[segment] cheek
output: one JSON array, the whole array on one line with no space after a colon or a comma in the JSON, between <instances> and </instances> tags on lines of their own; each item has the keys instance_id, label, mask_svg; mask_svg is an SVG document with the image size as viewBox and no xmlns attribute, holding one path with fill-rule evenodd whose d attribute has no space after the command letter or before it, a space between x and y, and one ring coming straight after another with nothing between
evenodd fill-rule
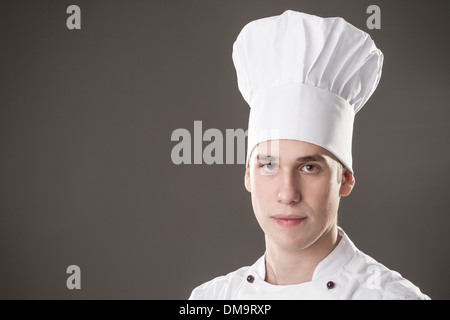
<instances>
[{"instance_id":1,"label":"cheek","mask_svg":"<svg viewBox=\"0 0 450 320\"><path fill-rule=\"evenodd\" d=\"M337 203L339 198L338 195L339 189L333 184L328 180L318 183L312 184L304 190L305 200L309 198L310 205L314 207L317 211L323 214L328 215L333 213L337 207Z\"/></svg>"},{"instance_id":2,"label":"cheek","mask_svg":"<svg viewBox=\"0 0 450 320\"><path fill-rule=\"evenodd\" d=\"M256 176L254 174L250 181L251 185L251 198L254 212L256 216L263 216L265 211L266 211L273 205L274 199L274 184L269 182L264 177L260 177L252 178Z\"/></svg>"},{"instance_id":3,"label":"cheek","mask_svg":"<svg viewBox=\"0 0 450 320\"><path fill-rule=\"evenodd\" d=\"M249 181L251 186L251 191L255 196L259 198L259 197L267 195L269 192L271 184L269 179L265 176L261 176L258 172L257 169L254 168L251 172Z\"/></svg>"},{"instance_id":4,"label":"cheek","mask_svg":"<svg viewBox=\"0 0 450 320\"><path fill-rule=\"evenodd\" d=\"M256 189L252 189L251 195L251 199L253 211L253 213L258 223L264 232L266 231L265 224L265 219L264 219L267 206L267 205L264 201L265 198L258 193Z\"/></svg>"},{"instance_id":5,"label":"cheek","mask_svg":"<svg viewBox=\"0 0 450 320\"><path fill-rule=\"evenodd\" d=\"M270 197L270 192L262 183L253 181L252 179L251 183L251 187L252 189L251 196L254 207L259 209L263 206L265 202L267 202Z\"/></svg>"}]
</instances>

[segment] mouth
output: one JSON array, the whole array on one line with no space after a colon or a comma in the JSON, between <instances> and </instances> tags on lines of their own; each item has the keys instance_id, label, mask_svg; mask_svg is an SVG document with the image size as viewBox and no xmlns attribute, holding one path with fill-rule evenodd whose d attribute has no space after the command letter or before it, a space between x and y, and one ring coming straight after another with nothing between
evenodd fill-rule
<instances>
[{"instance_id":1,"label":"mouth","mask_svg":"<svg viewBox=\"0 0 450 320\"><path fill-rule=\"evenodd\" d=\"M284 215L280 214L282 215L276 215L271 217L279 226L284 227L293 227L301 225L305 223L307 218L308 217L304 217L295 215Z\"/></svg>"}]
</instances>

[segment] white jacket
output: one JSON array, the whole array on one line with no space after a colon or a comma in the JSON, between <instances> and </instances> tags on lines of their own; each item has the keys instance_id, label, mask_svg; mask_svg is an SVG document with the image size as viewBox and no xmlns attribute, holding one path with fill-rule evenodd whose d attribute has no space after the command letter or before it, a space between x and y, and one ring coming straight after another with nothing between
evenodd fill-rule
<instances>
[{"instance_id":1,"label":"white jacket","mask_svg":"<svg viewBox=\"0 0 450 320\"><path fill-rule=\"evenodd\" d=\"M241 268L224 276L218 277L201 285L193 290L189 299L241 299L270 300L281 299L285 300L294 299L417 299L424 300L430 298L422 293L418 288L398 273L387 268L359 250L355 246L343 231L339 229L342 239L334 250L316 267L311 281L295 285L273 285L265 282L265 255L258 259L254 265Z\"/></svg>"}]
</instances>

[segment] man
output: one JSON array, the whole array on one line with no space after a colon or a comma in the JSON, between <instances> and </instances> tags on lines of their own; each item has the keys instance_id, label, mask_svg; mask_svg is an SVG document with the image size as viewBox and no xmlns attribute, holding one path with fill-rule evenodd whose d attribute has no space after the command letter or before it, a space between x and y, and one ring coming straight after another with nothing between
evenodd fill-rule
<instances>
[{"instance_id":1,"label":"man","mask_svg":"<svg viewBox=\"0 0 450 320\"><path fill-rule=\"evenodd\" d=\"M380 80L383 57L369 35L339 18L323 18L287 10L282 15L253 21L243 28L233 47L233 59L237 72L239 89L250 107L247 165L245 176L245 187L251 194L253 208L258 222L265 234L266 252L255 264L214 279L193 290L190 299L430 299L413 284L357 249L342 229L337 226L337 215L340 198L350 195L355 183L352 165L351 146L354 116L372 95Z\"/></svg>"}]
</instances>

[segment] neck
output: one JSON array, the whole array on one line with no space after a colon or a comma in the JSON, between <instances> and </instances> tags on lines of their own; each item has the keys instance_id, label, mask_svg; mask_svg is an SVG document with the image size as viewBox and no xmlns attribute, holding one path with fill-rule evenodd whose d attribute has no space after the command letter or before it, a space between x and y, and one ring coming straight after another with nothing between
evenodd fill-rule
<instances>
[{"instance_id":1,"label":"neck","mask_svg":"<svg viewBox=\"0 0 450 320\"><path fill-rule=\"evenodd\" d=\"M265 281L277 285L289 285L298 284L311 281L315 269L320 262L334 250L341 238L338 234L338 230L336 224L328 229L312 244L300 250L294 250L283 248L271 241L266 236L266 249L265 262L266 274Z\"/></svg>"}]
</instances>

